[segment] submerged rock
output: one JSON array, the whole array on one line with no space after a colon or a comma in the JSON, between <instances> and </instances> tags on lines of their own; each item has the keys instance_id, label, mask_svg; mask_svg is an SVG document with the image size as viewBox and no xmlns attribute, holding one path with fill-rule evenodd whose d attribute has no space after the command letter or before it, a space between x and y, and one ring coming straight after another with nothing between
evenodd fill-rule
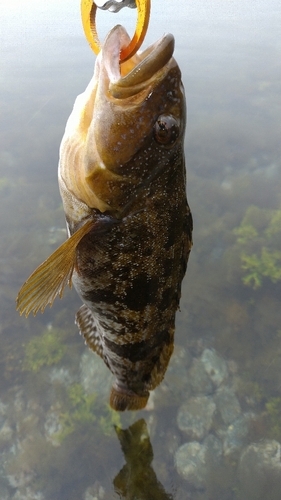
<instances>
[{"instance_id":1,"label":"submerged rock","mask_svg":"<svg viewBox=\"0 0 281 500\"><path fill-rule=\"evenodd\" d=\"M182 478L186 480L194 487L199 489L205 486L206 477L205 456L205 450L203 445L196 441L183 444L177 451L175 455L175 460L176 468L178 473Z\"/></svg>"},{"instance_id":2,"label":"submerged rock","mask_svg":"<svg viewBox=\"0 0 281 500\"><path fill-rule=\"evenodd\" d=\"M189 482L191 486L197 489L205 488L211 471L215 462L217 466L221 460L222 452L222 446L220 440L213 435L209 435L202 444L196 441L183 444L177 451L175 455L175 463L178 474L184 479Z\"/></svg>"},{"instance_id":3,"label":"submerged rock","mask_svg":"<svg viewBox=\"0 0 281 500\"><path fill-rule=\"evenodd\" d=\"M229 374L227 365L226 361L217 354L215 350L211 349L205 349L202 354L201 361L203 362L204 368L206 372L215 386L218 387L222 384L222 382L226 380Z\"/></svg>"},{"instance_id":4,"label":"submerged rock","mask_svg":"<svg viewBox=\"0 0 281 500\"><path fill-rule=\"evenodd\" d=\"M280 500L281 496L281 444L274 440L265 440L259 443L250 444L243 452L240 459L238 470L238 476L240 481L242 496L243 500L263 500L267 499L274 500Z\"/></svg>"},{"instance_id":5,"label":"submerged rock","mask_svg":"<svg viewBox=\"0 0 281 500\"><path fill-rule=\"evenodd\" d=\"M205 369L205 366L201 359L195 358L192 363L188 376L189 376L189 382L191 387L194 394L200 394L209 395L213 393L215 389L215 387Z\"/></svg>"},{"instance_id":6,"label":"submerged rock","mask_svg":"<svg viewBox=\"0 0 281 500\"><path fill-rule=\"evenodd\" d=\"M224 423L228 425L238 418L241 413L241 409L240 404L236 396L234 390L227 386L221 386L217 391L215 397L215 401L219 412Z\"/></svg>"},{"instance_id":7,"label":"submerged rock","mask_svg":"<svg viewBox=\"0 0 281 500\"><path fill-rule=\"evenodd\" d=\"M185 432L190 439L201 440L206 436L212 426L213 416L216 409L216 406L213 399L205 396L191 397L189 400L180 407L177 418L177 422L179 429Z\"/></svg>"},{"instance_id":8,"label":"submerged rock","mask_svg":"<svg viewBox=\"0 0 281 500\"><path fill-rule=\"evenodd\" d=\"M204 349L204 350L200 358L194 358L191 365L188 375L189 384L194 394L200 394L209 395L214 393L229 377L228 367L226 361L216 353L215 349Z\"/></svg>"},{"instance_id":9,"label":"submerged rock","mask_svg":"<svg viewBox=\"0 0 281 500\"><path fill-rule=\"evenodd\" d=\"M249 431L249 425L254 416L252 413L248 413L241 416L234 421L228 427L226 431L219 432L218 434L224 435L223 444L223 452L226 457L231 455L235 453L236 454L241 451L242 447L245 445L246 441Z\"/></svg>"}]
</instances>

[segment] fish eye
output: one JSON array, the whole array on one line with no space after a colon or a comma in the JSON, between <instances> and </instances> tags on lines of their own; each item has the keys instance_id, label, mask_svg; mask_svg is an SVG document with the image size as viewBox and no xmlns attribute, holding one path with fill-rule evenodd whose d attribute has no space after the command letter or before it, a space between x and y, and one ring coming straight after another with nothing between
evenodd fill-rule
<instances>
[{"instance_id":1,"label":"fish eye","mask_svg":"<svg viewBox=\"0 0 281 500\"><path fill-rule=\"evenodd\" d=\"M160 115L154 125L154 137L157 142L164 145L172 145L177 139L179 135L179 126L177 120L173 116L169 115Z\"/></svg>"}]
</instances>

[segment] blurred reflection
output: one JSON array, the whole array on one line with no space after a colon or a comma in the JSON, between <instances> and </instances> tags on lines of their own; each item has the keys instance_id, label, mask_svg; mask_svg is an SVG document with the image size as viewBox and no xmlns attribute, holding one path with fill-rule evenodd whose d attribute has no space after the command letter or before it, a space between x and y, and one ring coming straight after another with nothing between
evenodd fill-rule
<instances>
[{"instance_id":1,"label":"blurred reflection","mask_svg":"<svg viewBox=\"0 0 281 500\"><path fill-rule=\"evenodd\" d=\"M113 481L115 492L119 495L121 499L132 500L136 499L141 500L173 500L172 495L165 492L164 488L158 480L154 471L151 465L153 458L153 451L146 423L144 419L140 419L128 428L124 430L116 427L116 432L119 439L126 463Z\"/></svg>"}]
</instances>

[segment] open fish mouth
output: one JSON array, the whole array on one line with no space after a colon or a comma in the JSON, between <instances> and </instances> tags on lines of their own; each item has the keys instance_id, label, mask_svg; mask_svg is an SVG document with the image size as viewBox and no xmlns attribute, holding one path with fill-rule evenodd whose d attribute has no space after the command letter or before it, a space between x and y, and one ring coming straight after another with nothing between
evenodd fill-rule
<instances>
[{"instance_id":1,"label":"open fish mouth","mask_svg":"<svg viewBox=\"0 0 281 500\"><path fill-rule=\"evenodd\" d=\"M133 96L146 89L152 84L163 78L163 73L166 73L165 68L168 63L172 58L174 50L174 37L170 34L165 34L161 39L157 41L145 50L136 54L130 59L120 65L120 51L129 44L130 38L126 31L121 25L116 25L110 32L105 40L101 55L106 72L109 79L108 92L114 98L120 99Z\"/></svg>"}]
</instances>

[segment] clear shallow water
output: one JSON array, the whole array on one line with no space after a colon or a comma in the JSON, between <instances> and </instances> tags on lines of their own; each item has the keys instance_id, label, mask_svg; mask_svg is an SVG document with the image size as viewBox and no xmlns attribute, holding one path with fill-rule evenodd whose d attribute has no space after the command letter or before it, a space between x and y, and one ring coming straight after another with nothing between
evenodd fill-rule
<instances>
[{"instance_id":1,"label":"clear shallow water","mask_svg":"<svg viewBox=\"0 0 281 500\"><path fill-rule=\"evenodd\" d=\"M58 149L65 125L75 98L86 86L92 74L95 59L88 48L80 25L79 2L10 2L9 9L0 1L1 29L0 124L1 128L0 199L1 208L0 275L1 394L0 417L0 495L2 499L91 500L95 498L225 500L279 498L281 472L274 458L273 442L281 443L281 412L280 259L280 176L280 8L277 2L177 2L177 13L172 2L164 8L154 0L147 44L167 31L174 33L176 40L176 57L182 70L189 112L186 143L188 179L188 198L194 217L194 244L183 289L181 308L177 318L176 349L167 377L152 399L150 410L118 417L107 410L109 375L97 358L86 349L73 323L80 302L73 290L36 318L21 318L15 311L15 298L23 280L65 239L64 220L57 184ZM196 434L196 423L189 424L188 410L199 396L201 404L195 412L198 421L207 411L203 397L208 399L211 424L203 423L203 433ZM105 34L111 23L120 22L134 26L134 12L101 16ZM196 457L204 455L207 466L195 465L193 476L184 469L190 458L186 444L196 442ZM254 443L264 446L265 440L272 445L264 463ZM131 430L117 437L114 424ZM240 259L257 255L255 263ZM120 447L125 439L128 444L124 455Z\"/></svg>"}]
</instances>

